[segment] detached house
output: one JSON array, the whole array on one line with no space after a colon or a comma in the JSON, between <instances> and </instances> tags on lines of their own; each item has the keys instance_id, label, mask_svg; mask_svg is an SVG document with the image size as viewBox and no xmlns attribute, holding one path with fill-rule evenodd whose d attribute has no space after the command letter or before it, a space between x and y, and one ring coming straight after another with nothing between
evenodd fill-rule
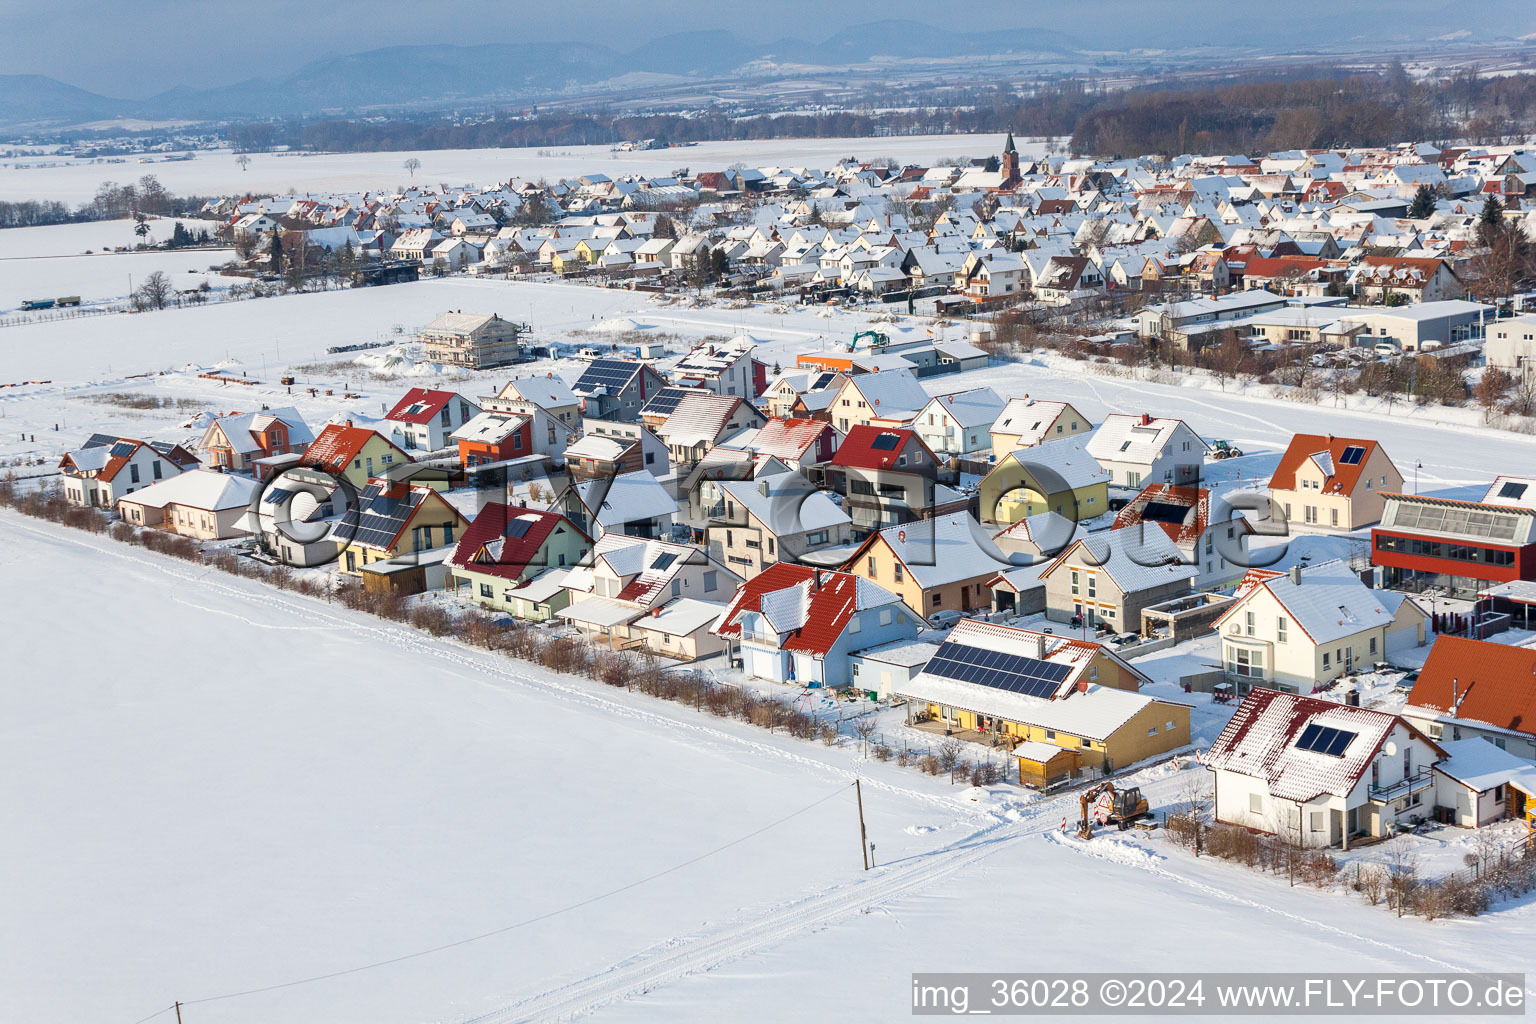
<instances>
[{"instance_id":1,"label":"detached house","mask_svg":"<svg viewBox=\"0 0 1536 1024\"><path fill-rule=\"evenodd\" d=\"M1086 437L1072 436L1010 451L1000 459L979 484L979 514L983 522L1008 525L1044 512L1052 512L1075 522L1093 519L1108 512L1109 473L1086 451Z\"/></svg>"},{"instance_id":2,"label":"detached house","mask_svg":"<svg viewBox=\"0 0 1536 1024\"><path fill-rule=\"evenodd\" d=\"M824 548L848 544L851 540L851 518L824 493L795 471L764 472L754 480L705 480L700 483L701 500L709 502L710 521L705 531L706 546L712 555L749 580L777 562L796 562L801 556Z\"/></svg>"},{"instance_id":3,"label":"detached house","mask_svg":"<svg viewBox=\"0 0 1536 1024\"><path fill-rule=\"evenodd\" d=\"M968 391L935 397L920 409L913 421L913 428L932 451L964 456L975 456L986 451L991 445L990 429L1004 408L1004 402L989 386Z\"/></svg>"},{"instance_id":4,"label":"detached house","mask_svg":"<svg viewBox=\"0 0 1536 1024\"><path fill-rule=\"evenodd\" d=\"M1160 530L1113 530L1085 536L1071 542L1039 576L1045 585L1047 616L1054 621L1076 623L1113 632L1141 632L1142 608L1188 594L1195 572L1173 540Z\"/></svg>"},{"instance_id":5,"label":"detached house","mask_svg":"<svg viewBox=\"0 0 1536 1024\"><path fill-rule=\"evenodd\" d=\"M989 431L993 457L1000 460L1015 449L1032 447L1047 441L1091 432L1094 425L1067 402L1040 401L1027 396L1010 399L995 419Z\"/></svg>"},{"instance_id":6,"label":"detached house","mask_svg":"<svg viewBox=\"0 0 1536 1024\"><path fill-rule=\"evenodd\" d=\"M512 507L499 502L485 505L464 532L448 562L458 591L478 604L525 619L545 621L569 604L569 592L560 586L570 569L580 564L591 549L593 540L559 513Z\"/></svg>"},{"instance_id":7,"label":"detached house","mask_svg":"<svg viewBox=\"0 0 1536 1024\"><path fill-rule=\"evenodd\" d=\"M1389 836L1396 822L1431 818L1436 784L1433 767L1447 752L1408 722L1392 714L1269 689L1254 689L1244 700L1218 738L1200 760L1214 776L1216 821L1283 836L1301 845L1313 847L1346 846L1353 836Z\"/></svg>"},{"instance_id":8,"label":"detached house","mask_svg":"<svg viewBox=\"0 0 1536 1024\"><path fill-rule=\"evenodd\" d=\"M1348 673L1386 658L1389 647L1423 644L1428 615L1404 594L1367 588L1344 563L1336 560L1283 572L1251 569L1240 582L1231 605L1212 625L1221 636L1224 671L1241 692L1254 685L1295 692L1311 692Z\"/></svg>"},{"instance_id":9,"label":"detached house","mask_svg":"<svg viewBox=\"0 0 1536 1024\"><path fill-rule=\"evenodd\" d=\"M385 428L392 440L407 451L420 450L434 452L450 447L449 435L481 412L481 407L470 399L451 391L412 388L384 417Z\"/></svg>"},{"instance_id":10,"label":"detached house","mask_svg":"<svg viewBox=\"0 0 1536 1024\"><path fill-rule=\"evenodd\" d=\"M1111 528L1115 530L1161 530L1175 544L1194 573L1194 589L1204 589L1224 584L1243 575L1248 565L1247 546L1252 527L1229 504L1205 489L1153 483L1117 513Z\"/></svg>"},{"instance_id":11,"label":"detached house","mask_svg":"<svg viewBox=\"0 0 1536 1024\"><path fill-rule=\"evenodd\" d=\"M1010 746L1020 761L1021 777L1045 786L1093 769L1108 771L1179 749L1190 743L1190 706L1135 692L1148 678L1099 643L967 619L957 624L917 677L893 685L893 694L925 712L925 717L975 741Z\"/></svg>"},{"instance_id":12,"label":"detached house","mask_svg":"<svg viewBox=\"0 0 1536 1024\"><path fill-rule=\"evenodd\" d=\"M862 539L879 528L913 521L923 516L936 502L938 465L936 458L914 431L907 429L886 429L862 425L853 428L843 440L827 467L828 485L845 496L845 508L850 516L855 539Z\"/></svg>"},{"instance_id":13,"label":"detached house","mask_svg":"<svg viewBox=\"0 0 1536 1024\"><path fill-rule=\"evenodd\" d=\"M157 527L201 541L228 539L242 535L245 514L257 496L259 485L250 478L195 468L123 496L118 502L118 512L123 520L136 526Z\"/></svg>"},{"instance_id":14,"label":"detached house","mask_svg":"<svg viewBox=\"0 0 1536 1024\"><path fill-rule=\"evenodd\" d=\"M1525 760L1536 760L1536 649L1447 635L1438 637L1407 699L1402 716L1435 740L1483 740Z\"/></svg>"},{"instance_id":15,"label":"detached house","mask_svg":"<svg viewBox=\"0 0 1536 1024\"><path fill-rule=\"evenodd\" d=\"M154 483L199 466L196 456L180 446L165 442L146 442L134 439L94 433L81 448L65 454L58 464L66 498L76 506L114 508L119 498Z\"/></svg>"},{"instance_id":16,"label":"detached house","mask_svg":"<svg viewBox=\"0 0 1536 1024\"><path fill-rule=\"evenodd\" d=\"M845 569L891 590L931 622L936 615L991 610L991 580L1012 567L985 530L966 512L955 512L898 526L887 527L869 536L846 562Z\"/></svg>"},{"instance_id":17,"label":"detached house","mask_svg":"<svg viewBox=\"0 0 1536 1024\"><path fill-rule=\"evenodd\" d=\"M409 554L419 554L452 545L468 524L457 509L433 487L385 478L369 482L355 502L347 507L331 533L340 546L340 559L345 573L357 574L363 566Z\"/></svg>"},{"instance_id":18,"label":"detached house","mask_svg":"<svg viewBox=\"0 0 1536 1024\"><path fill-rule=\"evenodd\" d=\"M638 418L639 410L653 394L665 385L665 381L649 363L622 359L603 358L592 361L570 388L581 402L584 415L593 418L634 421Z\"/></svg>"},{"instance_id":19,"label":"detached house","mask_svg":"<svg viewBox=\"0 0 1536 1024\"><path fill-rule=\"evenodd\" d=\"M1286 521L1313 527L1352 531L1380 521L1389 494L1402 491L1403 477L1379 443L1372 440L1319 435L1295 434L1269 482L1275 514L1282 512Z\"/></svg>"},{"instance_id":20,"label":"detached house","mask_svg":"<svg viewBox=\"0 0 1536 1024\"><path fill-rule=\"evenodd\" d=\"M1150 483L1197 484L1207 449L1205 442L1180 419L1146 415L1114 414L1106 418L1087 443L1086 450L1110 475L1110 483L1138 489Z\"/></svg>"},{"instance_id":21,"label":"detached house","mask_svg":"<svg viewBox=\"0 0 1536 1024\"><path fill-rule=\"evenodd\" d=\"M487 410L473 417L450 435L450 440L457 444L460 464L467 467L497 463L519 458L532 453L534 449L531 416Z\"/></svg>"},{"instance_id":22,"label":"detached house","mask_svg":"<svg viewBox=\"0 0 1536 1024\"><path fill-rule=\"evenodd\" d=\"M468 314L450 312L441 314L420 330L419 337L426 356L430 361L460 368L483 369L516 363L524 360L520 336L526 329L525 325L503 320L496 314Z\"/></svg>"},{"instance_id":23,"label":"detached house","mask_svg":"<svg viewBox=\"0 0 1536 1024\"><path fill-rule=\"evenodd\" d=\"M364 489L369 480L393 467L407 464L412 461L409 455L383 435L371 429L353 426L349 424L328 424L305 450L300 460L300 465L345 480L358 490Z\"/></svg>"},{"instance_id":24,"label":"detached house","mask_svg":"<svg viewBox=\"0 0 1536 1024\"><path fill-rule=\"evenodd\" d=\"M849 376L832 400L830 422L845 435L856 427L878 420L884 423L908 423L931 399L910 369L889 369Z\"/></svg>"},{"instance_id":25,"label":"detached house","mask_svg":"<svg viewBox=\"0 0 1536 1024\"><path fill-rule=\"evenodd\" d=\"M295 408L286 407L251 413L234 413L217 419L206 428L197 446L202 453L205 464L220 469L237 472L249 471L255 461L276 456L299 453L314 440L314 436Z\"/></svg>"},{"instance_id":26,"label":"detached house","mask_svg":"<svg viewBox=\"0 0 1536 1024\"><path fill-rule=\"evenodd\" d=\"M777 562L740 586L713 632L738 644L745 673L756 678L811 687L842 688L853 684L850 655L861 650L915 637L920 626L919 616L894 593L851 574Z\"/></svg>"}]
</instances>

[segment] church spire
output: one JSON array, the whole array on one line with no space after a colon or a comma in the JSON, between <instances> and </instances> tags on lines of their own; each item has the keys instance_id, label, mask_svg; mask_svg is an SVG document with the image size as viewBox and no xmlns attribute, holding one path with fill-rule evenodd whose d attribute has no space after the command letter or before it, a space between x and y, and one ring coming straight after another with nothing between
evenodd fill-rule
<instances>
[{"instance_id":1,"label":"church spire","mask_svg":"<svg viewBox=\"0 0 1536 1024\"><path fill-rule=\"evenodd\" d=\"M1016 148L1011 130L1009 128L1003 150L1003 154L1011 154L1016 153Z\"/></svg>"}]
</instances>

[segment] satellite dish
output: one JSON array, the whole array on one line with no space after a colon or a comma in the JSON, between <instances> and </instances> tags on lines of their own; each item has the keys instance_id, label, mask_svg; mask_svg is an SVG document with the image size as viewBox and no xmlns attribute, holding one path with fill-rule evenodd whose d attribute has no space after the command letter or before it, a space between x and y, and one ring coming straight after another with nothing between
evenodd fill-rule
<instances>
[{"instance_id":1,"label":"satellite dish","mask_svg":"<svg viewBox=\"0 0 1536 1024\"><path fill-rule=\"evenodd\" d=\"M1388 756L1394 756L1398 753L1398 748L1395 742L1389 741L1383 746L1384 753Z\"/></svg>"}]
</instances>

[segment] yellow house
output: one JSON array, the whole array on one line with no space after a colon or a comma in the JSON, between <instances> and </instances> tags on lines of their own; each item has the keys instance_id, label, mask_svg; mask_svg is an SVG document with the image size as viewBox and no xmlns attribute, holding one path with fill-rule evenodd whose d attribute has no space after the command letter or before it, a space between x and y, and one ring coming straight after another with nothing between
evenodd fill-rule
<instances>
[{"instance_id":1,"label":"yellow house","mask_svg":"<svg viewBox=\"0 0 1536 1024\"><path fill-rule=\"evenodd\" d=\"M365 487L370 479L391 469L412 462L411 456L377 431L348 424L328 424L305 450L299 465L324 471L334 477L344 478L354 487L360 490Z\"/></svg>"},{"instance_id":2,"label":"yellow house","mask_svg":"<svg viewBox=\"0 0 1536 1024\"><path fill-rule=\"evenodd\" d=\"M590 265L595 265L599 260L603 251L607 246L609 240L599 240L583 239L577 243L572 252L574 256L578 257Z\"/></svg>"},{"instance_id":3,"label":"yellow house","mask_svg":"<svg viewBox=\"0 0 1536 1024\"><path fill-rule=\"evenodd\" d=\"M415 552L422 552L449 545L463 535L468 523L436 490L429 486L385 480L376 480L369 483L332 531L332 538L339 543L339 558L343 571L355 575L363 565Z\"/></svg>"},{"instance_id":4,"label":"yellow house","mask_svg":"<svg viewBox=\"0 0 1536 1024\"><path fill-rule=\"evenodd\" d=\"M1109 474L1085 451L1086 433L1011 451L1000 459L979 485L980 516L982 522L1009 525L1041 512L1053 512L1075 522L1091 519L1107 512Z\"/></svg>"},{"instance_id":5,"label":"yellow house","mask_svg":"<svg viewBox=\"0 0 1536 1024\"><path fill-rule=\"evenodd\" d=\"M868 536L843 568L896 594L926 619L947 611L990 611L991 580L1011 567L986 531L966 512L956 512L886 528Z\"/></svg>"},{"instance_id":6,"label":"yellow house","mask_svg":"<svg viewBox=\"0 0 1536 1024\"><path fill-rule=\"evenodd\" d=\"M1015 449L1033 447L1048 441L1092 432L1093 424L1069 403L1056 401L1039 401L1027 396L1010 399L996 419L990 431L994 459L1001 460Z\"/></svg>"},{"instance_id":7,"label":"yellow house","mask_svg":"<svg viewBox=\"0 0 1536 1024\"><path fill-rule=\"evenodd\" d=\"M1156 698L1111 684L1138 683L1146 677L1100 644L975 620L961 620L918 676L893 685L892 693L925 710L929 718L957 731L976 733L975 739L1017 747L1023 744L1047 744L1074 754L1073 773L1083 768L1111 770L1174 751L1190 744L1190 705ZM1039 746L1025 750L1033 763L1062 768L1055 758L1043 758Z\"/></svg>"}]
</instances>

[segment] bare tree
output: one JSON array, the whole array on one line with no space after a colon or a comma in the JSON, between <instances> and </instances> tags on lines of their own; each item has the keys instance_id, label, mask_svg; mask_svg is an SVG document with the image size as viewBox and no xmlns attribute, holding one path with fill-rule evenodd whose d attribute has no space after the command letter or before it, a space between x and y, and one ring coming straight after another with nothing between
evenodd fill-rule
<instances>
[{"instance_id":1,"label":"bare tree","mask_svg":"<svg viewBox=\"0 0 1536 1024\"><path fill-rule=\"evenodd\" d=\"M403 167L411 174L412 178L419 169L421 165L420 159L413 156L406 159L403 163Z\"/></svg>"},{"instance_id":2,"label":"bare tree","mask_svg":"<svg viewBox=\"0 0 1536 1024\"><path fill-rule=\"evenodd\" d=\"M133 294L133 303L137 309L163 309L168 305L173 294L173 288L169 277L162 271L156 271L147 276Z\"/></svg>"},{"instance_id":3,"label":"bare tree","mask_svg":"<svg viewBox=\"0 0 1536 1024\"><path fill-rule=\"evenodd\" d=\"M871 715L866 715L855 720L853 726L856 735L860 741L863 749L867 752L870 740L875 730L877 723L875 716Z\"/></svg>"},{"instance_id":4,"label":"bare tree","mask_svg":"<svg viewBox=\"0 0 1536 1024\"><path fill-rule=\"evenodd\" d=\"M248 170L251 160L249 154L243 153L238 153L235 158L236 164L244 171Z\"/></svg>"}]
</instances>

